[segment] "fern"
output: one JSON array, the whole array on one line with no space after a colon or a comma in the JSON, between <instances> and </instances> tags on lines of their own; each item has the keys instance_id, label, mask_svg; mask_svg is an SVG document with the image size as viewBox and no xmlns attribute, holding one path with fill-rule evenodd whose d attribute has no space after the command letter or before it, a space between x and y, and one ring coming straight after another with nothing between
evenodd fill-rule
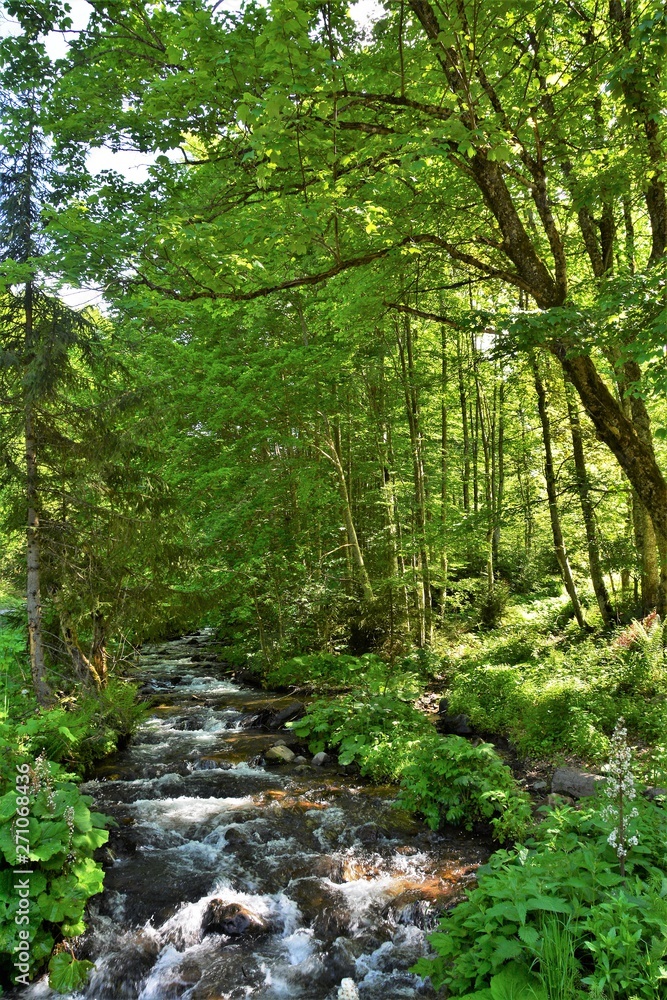
<instances>
[{"instance_id":1,"label":"fern","mask_svg":"<svg viewBox=\"0 0 667 1000\"><path fill-rule=\"evenodd\" d=\"M634 621L632 625L633 633L643 659L647 668L655 679L661 676L664 665L665 622L661 621L659 614L644 621Z\"/></svg>"}]
</instances>

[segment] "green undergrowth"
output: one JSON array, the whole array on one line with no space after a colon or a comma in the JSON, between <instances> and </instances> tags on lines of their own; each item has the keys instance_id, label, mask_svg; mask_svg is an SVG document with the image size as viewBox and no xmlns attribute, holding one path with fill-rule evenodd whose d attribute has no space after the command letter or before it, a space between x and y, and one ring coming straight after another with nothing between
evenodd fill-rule
<instances>
[{"instance_id":1,"label":"green undergrowth","mask_svg":"<svg viewBox=\"0 0 667 1000\"><path fill-rule=\"evenodd\" d=\"M290 658L267 670L263 679L268 688L303 686L319 692L338 692L361 687L365 690L377 694L393 693L402 698L417 698L422 691L434 668L440 668L440 658L420 650L391 664L372 653L356 656L344 654L319 653L307 654Z\"/></svg>"},{"instance_id":2,"label":"green undergrowth","mask_svg":"<svg viewBox=\"0 0 667 1000\"><path fill-rule=\"evenodd\" d=\"M651 745L664 742L667 735L667 692L662 645L642 642L638 623L605 637L583 637L571 626L561 633L553 631L554 608L548 607L543 616L534 608L523 617L518 615L503 628L486 634L470 635L445 660L450 714L466 713L475 731L507 737L521 754L527 757L557 759L570 754L595 764L607 757L610 736L617 719L622 715L635 742Z\"/></svg>"},{"instance_id":3,"label":"green undergrowth","mask_svg":"<svg viewBox=\"0 0 667 1000\"><path fill-rule=\"evenodd\" d=\"M656 805L639 800L636 827L640 841L628 853L625 878L621 875L615 851L608 842L610 829L596 800L577 810L568 807L550 812L522 848L497 851L478 873L478 883L465 900L447 914L430 940L437 957L420 959L414 971L431 978L437 989L445 985L448 996L484 1000L569 1000L579 997L656 1000L667 996L667 868L664 846L667 841L667 813Z\"/></svg>"},{"instance_id":4,"label":"green undergrowth","mask_svg":"<svg viewBox=\"0 0 667 1000\"><path fill-rule=\"evenodd\" d=\"M393 693L380 693L361 688L347 694L315 702L305 717L290 725L295 735L308 740L311 752L326 749L337 750L340 764L358 763L362 773L376 780L388 780L401 785L399 801L402 806L422 815L434 830L444 823L460 824L469 829L478 821L489 822L495 837L502 841L520 838L527 830L531 816L527 797L518 787L510 771L489 744L473 745L465 739L455 736L443 737L437 734L430 720L406 698Z\"/></svg>"},{"instance_id":5,"label":"green undergrowth","mask_svg":"<svg viewBox=\"0 0 667 1000\"><path fill-rule=\"evenodd\" d=\"M136 688L115 677L101 694L82 694L74 689L49 710L38 709L32 692L26 653L26 630L20 625L0 621L0 992L16 983L24 985L48 964L52 988L70 993L84 982L91 964L75 959L73 944L85 930L84 913L88 898L102 891L103 872L93 853L108 840L109 818L91 811L92 799L79 791L78 783L96 761L114 751L144 717L146 709L136 701ZM16 883L21 866L30 870L27 887ZM19 890L28 888L29 895L23 899ZM21 955L20 967L13 963L17 955Z\"/></svg>"}]
</instances>

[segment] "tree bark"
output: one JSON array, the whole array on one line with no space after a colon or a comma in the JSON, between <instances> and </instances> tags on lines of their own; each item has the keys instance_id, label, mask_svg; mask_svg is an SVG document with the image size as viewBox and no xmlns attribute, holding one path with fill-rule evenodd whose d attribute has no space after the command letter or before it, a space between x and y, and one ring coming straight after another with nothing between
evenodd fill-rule
<instances>
[{"instance_id":1,"label":"tree bark","mask_svg":"<svg viewBox=\"0 0 667 1000\"><path fill-rule=\"evenodd\" d=\"M644 441L631 420L625 415L621 404L617 402L597 371L589 356L570 353L562 342L552 342L551 350L559 358L570 380L574 385L600 438L612 451L650 517L655 532L660 559L660 584L656 609L664 616L667 599L667 484L658 466L651 442Z\"/></svg>"},{"instance_id":2,"label":"tree bark","mask_svg":"<svg viewBox=\"0 0 667 1000\"><path fill-rule=\"evenodd\" d=\"M98 692L103 686L101 678L95 666L90 658L86 656L81 648L76 631L69 614L61 609L60 614L61 631L64 642L71 659L75 674L84 686L93 686Z\"/></svg>"},{"instance_id":3,"label":"tree bark","mask_svg":"<svg viewBox=\"0 0 667 1000\"><path fill-rule=\"evenodd\" d=\"M494 514L494 534L493 541L494 563L496 567L498 563L503 507L505 480L504 435L504 383L503 374L501 369L498 387L498 424L497 447L497 469L496 498Z\"/></svg>"},{"instance_id":4,"label":"tree bark","mask_svg":"<svg viewBox=\"0 0 667 1000\"><path fill-rule=\"evenodd\" d=\"M578 625L583 629L588 628L578 596L572 575L563 536L557 502L556 480L554 469L550 420L548 412L546 392L539 370L537 360L533 357L532 362L535 386L538 402L538 408L543 435L545 462L545 475L550 517L555 553L566 590L570 598Z\"/></svg>"},{"instance_id":5,"label":"tree bark","mask_svg":"<svg viewBox=\"0 0 667 1000\"><path fill-rule=\"evenodd\" d=\"M108 676L108 660L106 644L106 625L104 617L99 608L93 613L93 638L91 650L91 662L99 678L101 688L106 687Z\"/></svg>"},{"instance_id":6,"label":"tree bark","mask_svg":"<svg viewBox=\"0 0 667 1000\"><path fill-rule=\"evenodd\" d=\"M582 435L578 409L571 387L566 380L565 387L575 467L577 490L579 497L587 540L588 555L591 580L604 625L609 625L615 616L604 581L600 558L600 551L594 510L590 494L590 485L585 460Z\"/></svg>"},{"instance_id":7,"label":"tree bark","mask_svg":"<svg viewBox=\"0 0 667 1000\"><path fill-rule=\"evenodd\" d=\"M463 362L460 333L457 328L457 360L459 395L462 420L463 458L462 483L463 501L463 510L467 515L470 511L470 441L467 406L468 406L463 369Z\"/></svg>"},{"instance_id":8,"label":"tree bark","mask_svg":"<svg viewBox=\"0 0 667 1000\"><path fill-rule=\"evenodd\" d=\"M420 641L432 641L432 611L430 573L426 540L426 489L419 404L414 367L413 346L410 319L406 315L404 325L404 334L402 338L397 325L397 339L411 446L415 500L415 519L421 578L421 604L423 611L423 626L420 630Z\"/></svg>"},{"instance_id":9,"label":"tree bark","mask_svg":"<svg viewBox=\"0 0 667 1000\"><path fill-rule=\"evenodd\" d=\"M441 609L441 614L444 614L447 598L448 575L447 538L448 477L448 411L447 407L448 367L446 326L442 323L441 328L441 554L440 559L442 576Z\"/></svg>"},{"instance_id":10,"label":"tree bark","mask_svg":"<svg viewBox=\"0 0 667 1000\"><path fill-rule=\"evenodd\" d=\"M327 448L323 452L332 463L336 472L339 490L343 506L343 511L349 547L351 550L365 601L370 604L374 599L373 591L359 542L354 522L347 485L346 475L341 456L330 431L326 442Z\"/></svg>"},{"instance_id":11,"label":"tree bark","mask_svg":"<svg viewBox=\"0 0 667 1000\"><path fill-rule=\"evenodd\" d=\"M54 698L46 677L46 668L42 637L41 612L40 559L38 497L38 478L37 451L33 423L32 409L29 403L26 407L25 420L26 496L27 502L27 536L26 551L27 573L27 611L31 672L35 694L39 705L45 707L53 703Z\"/></svg>"}]
</instances>

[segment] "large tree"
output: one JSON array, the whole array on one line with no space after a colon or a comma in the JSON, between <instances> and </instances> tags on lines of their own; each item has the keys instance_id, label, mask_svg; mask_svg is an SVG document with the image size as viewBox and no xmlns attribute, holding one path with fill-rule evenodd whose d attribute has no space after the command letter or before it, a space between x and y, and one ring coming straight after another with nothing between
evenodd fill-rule
<instances>
[{"instance_id":1,"label":"large tree","mask_svg":"<svg viewBox=\"0 0 667 1000\"><path fill-rule=\"evenodd\" d=\"M662 274L667 236L663 135L665 15L662 3L517 3L451 0L390 3L365 36L340 5L277 0L267 8L248 3L239 14L225 14L203 3L173 2L151 8L133 2L95 5L89 28L75 46L54 107L70 145L104 142L175 155L158 157L151 183L142 190L110 177L83 214L73 212L65 227L88 234L87 249L71 266L127 287L129 265L135 287L163 298L248 301L274 292L317 284L356 267L372 268L383 258L413 257L422 287L443 289L467 278L485 287L500 311L519 305L529 319L524 346L542 345L560 360L600 438L615 454L654 530L663 563L659 606L665 607L667 579L667 486L654 452L646 409L641 400L641 371L632 353L633 322L618 322L609 334L610 302L652 285ZM376 308L419 309L425 299L413 282L387 296L375 289ZM632 407L614 394L614 381L631 387ZM495 323L501 342L508 323Z\"/></svg>"}]
</instances>

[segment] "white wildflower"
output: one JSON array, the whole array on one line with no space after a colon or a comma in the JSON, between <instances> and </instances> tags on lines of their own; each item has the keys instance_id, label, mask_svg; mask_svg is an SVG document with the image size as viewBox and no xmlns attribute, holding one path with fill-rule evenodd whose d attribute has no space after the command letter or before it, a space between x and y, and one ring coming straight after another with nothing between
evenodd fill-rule
<instances>
[{"instance_id":1,"label":"white wildflower","mask_svg":"<svg viewBox=\"0 0 667 1000\"><path fill-rule=\"evenodd\" d=\"M608 776L604 786L604 791L609 801L601 810L601 816L605 822L611 822L613 827L607 839L608 843L615 851L620 863L621 874L625 875L625 860L629 847L638 846L638 834L633 831L630 837L629 824L639 816L637 808L627 809L627 804L636 798L636 790L632 768L632 753L627 741L627 733L623 719L619 719L611 739L611 754L610 759L603 769Z\"/></svg>"}]
</instances>

